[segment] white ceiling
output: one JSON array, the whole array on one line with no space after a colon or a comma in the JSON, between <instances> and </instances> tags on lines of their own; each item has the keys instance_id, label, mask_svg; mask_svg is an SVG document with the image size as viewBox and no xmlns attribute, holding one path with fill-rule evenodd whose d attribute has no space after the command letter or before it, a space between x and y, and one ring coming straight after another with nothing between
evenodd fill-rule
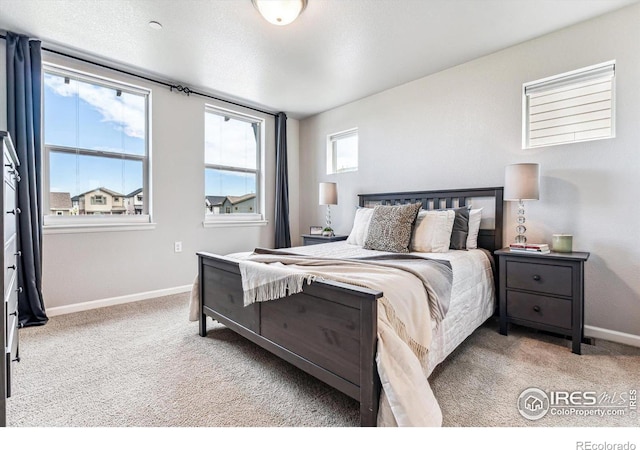
<instances>
[{"instance_id":1,"label":"white ceiling","mask_svg":"<svg viewBox=\"0 0 640 450\"><path fill-rule=\"evenodd\" d=\"M367 96L628 5L639 0L310 0L307 8L293 24L283 27L271 25L263 19L248 0L0 0L0 29L23 33L42 40L44 47L81 55L97 57L120 67L133 69L219 96L271 111L285 111L290 117L303 118ZM160 32L147 26L150 19L163 23Z\"/></svg>"}]
</instances>

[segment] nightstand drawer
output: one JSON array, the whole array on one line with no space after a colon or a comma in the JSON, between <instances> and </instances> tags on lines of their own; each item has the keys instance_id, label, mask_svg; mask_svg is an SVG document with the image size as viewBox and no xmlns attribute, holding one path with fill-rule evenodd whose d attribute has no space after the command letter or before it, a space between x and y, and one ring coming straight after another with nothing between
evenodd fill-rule
<instances>
[{"instance_id":1,"label":"nightstand drawer","mask_svg":"<svg viewBox=\"0 0 640 450\"><path fill-rule=\"evenodd\" d=\"M349 236L343 235L325 236L319 235L302 235L303 239L303 245L307 246L308 245L313 245L346 240Z\"/></svg>"},{"instance_id":2,"label":"nightstand drawer","mask_svg":"<svg viewBox=\"0 0 640 450\"><path fill-rule=\"evenodd\" d=\"M507 261L506 268L506 280L508 289L520 289L562 296L572 296L572 267L565 266L527 262Z\"/></svg>"},{"instance_id":3,"label":"nightstand drawer","mask_svg":"<svg viewBox=\"0 0 640 450\"><path fill-rule=\"evenodd\" d=\"M556 298L511 291L507 291L507 316L510 318L521 319L536 322L567 329L571 329L571 301Z\"/></svg>"},{"instance_id":4,"label":"nightstand drawer","mask_svg":"<svg viewBox=\"0 0 640 450\"><path fill-rule=\"evenodd\" d=\"M331 241L327 240L329 239L315 238L311 238L305 237L304 240L304 245L314 245L326 243Z\"/></svg>"}]
</instances>

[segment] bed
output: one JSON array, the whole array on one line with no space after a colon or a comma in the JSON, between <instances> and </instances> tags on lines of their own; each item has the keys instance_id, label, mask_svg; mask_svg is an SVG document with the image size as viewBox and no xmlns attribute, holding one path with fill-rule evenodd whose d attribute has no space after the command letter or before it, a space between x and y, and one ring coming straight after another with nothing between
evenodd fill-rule
<instances>
[{"instance_id":1,"label":"bed","mask_svg":"<svg viewBox=\"0 0 640 450\"><path fill-rule=\"evenodd\" d=\"M272 353L358 401L360 405L360 426L376 426L379 422L379 408L381 404L381 380L376 362L379 300L385 298L382 291L326 279L318 279L304 286L301 292L275 300L244 305L240 262L247 253L223 256L200 251L198 255L198 276L193 297L197 305L196 317L199 322L199 336L207 335L207 316L212 318ZM425 377L495 311L495 266L492 256L493 251L502 247L503 197L502 188L482 188L359 195L359 206L396 205L421 202L424 209L432 210L467 205L483 204L483 221L478 236L478 250L457 250L436 255L440 259L448 260L453 270L453 284L448 314L433 330ZM329 255L349 257L367 252L343 241L319 245L286 249L293 254L317 256Z\"/></svg>"}]
</instances>

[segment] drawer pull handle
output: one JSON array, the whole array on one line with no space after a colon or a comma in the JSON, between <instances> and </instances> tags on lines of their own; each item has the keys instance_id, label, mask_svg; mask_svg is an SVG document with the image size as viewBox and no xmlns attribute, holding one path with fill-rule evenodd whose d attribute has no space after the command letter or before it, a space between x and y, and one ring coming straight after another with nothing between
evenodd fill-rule
<instances>
[{"instance_id":1,"label":"drawer pull handle","mask_svg":"<svg viewBox=\"0 0 640 450\"><path fill-rule=\"evenodd\" d=\"M537 305L536 304L533 308L534 311L536 312L540 312L541 308Z\"/></svg>"},{"instance_id":2,"label":"drawer pull handle","mask_svg":"<svg viewBox=\"0 0 640 450\"><path fill-rule=\"evenodd\" d=\"M15 254L14 252L14 256L21 257L21 251L17 251Z\"/></svg>"},{"instance_id":3,"label":"drawer pull handle","mask_svg":"<svg viewBox=\"0 0 640 450\"><path fill-rule=\"evenodd\" d=\"M20 208L16 208L13 210L7 211L7 214L12 214L17 215L15 214L20 214L21 212Z\"/></svg>"},{"instance_id":4,"label":"drawer pull handle","mask_svg":"<svg viewBox=\"0 0 640 450\"><path fill-rule=\"evenodd\" d=\"M14 168L13 163L10 163L6 164L3 166L8 167L12 169Z\"/></svg>"},{"instance_id":5,"label":"drawer pull handle","mask_svg":"<svg viewBox=\"0 0 640 450\"><path fill-rule=\"evenodd\" d=\"M541 278L540 275L534 275L533 278L533 280L538 281L540 281Z\"/></svg>"},{"instance_id":6,"label":"drawer pull handle","mask_svg":"<svg viewBox=\"0 0 640 450\"><path fill-rule=\"evenodd\" d=\"M20 175L16 173L15 178L18 183L19 181L20 183L21 179Z\"/></svg>"},{"instance_id":7,"label":"drawer pull handle","mask_svg":"<svg viewBox=\"0 0 640 450\"><path fill-rule=\"evenodd\" d=\"M7 269L11 269L14 270L16 269L16 265L14 264L15 265L8 266Z\"/></svg>"},{"instance_id":8,"label":"drawer pull handle","mask_svg":"<svg viewBox=\"0 0 640 450\"><path fill-rule=\"evenodd\" d=\"M16 358L11 361L13 362L20 362L20 357L16 357Z\"/></svg>"},{"instance_id":9,"label":"drawer pull handle","mask_svg":"<svg viewBox=\"0 0 640 450\"><path fill-rule=\"evenodd\" d=\"M8 314L11 316L16 316L16 318L18 313L17 311L13 311L15 312Z\"/></svg>"},{"instance_id":10,"label":"drawer pull handle","mask_svg":"<svg viewBox=\"0 0 640 450\"><path fill-rule=\"evenodd\" d=\"M16 291L16 292L20 294L21 293L23 292L23 286L22 288L21 286L17 288Z\"/></svg>"}]
</instances>

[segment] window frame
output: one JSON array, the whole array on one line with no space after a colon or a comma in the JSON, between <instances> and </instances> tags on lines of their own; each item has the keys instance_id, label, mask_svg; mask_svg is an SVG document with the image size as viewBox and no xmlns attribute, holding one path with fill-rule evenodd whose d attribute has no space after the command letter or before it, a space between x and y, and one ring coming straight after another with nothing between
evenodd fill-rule
<instances>
[{"instance_id":1,"label":"window frame","mask_svg":"<svg viewBox=\"0 0 640 450\"><path fill-rule=\"evenodd\" d=\"M106 151L45 144L44 124L45 98L44 75L42 79L42 106L43 128L42 139L43 161L43 179L42 188L43 210L42 214L43 234L136 230L143 230L156 228L152 218L151 167L152 167L151 118L152 90L123 81L105 77L92 72L43 61L42 74L48 73L58 76L68 77L86 83L136 95L142 95L145 100L145 150L144 155L125 154ZM61 153L112 158L142 162L143 174L143 195L147 197L144 207L144 214L138 215L115 214L111 215L77 215L60 216L49 214L50 208L50 153L52 151Z\"/></svg>"},{"instance_id":2,"label":"window frame","mask_svg":"<svg viewBox=\"0 0 640 450\"><path fill-rule=\"evenodd\" d=\"M326 153L327 171L327 175L331 175L358 171L359 167L359 138L358 127L349 129L327 135L327 144L326 142L327 149ZM340 140L352 137L358 138L358 144L356 149L357 153L357 164L355 168L349 168L345 170L337 170L338 151L337 144Z\"/></svg>"},{"instance_id":3,"label":"window frame","mask_svg":"<svg viewBox=\"0 0 640 450\"><path fill-rule=\"evenodd\" d=\"M616 61L612 60L597 64L525 83L522 86L522 149L528 149L543 148L547 147L616 138ZM531 145L530 131L530 92L533 94L542 92L551 91L562 86L578 85L593 80L604 79L609 76L607 71L610 71L611 90L601 92L610 92L611 96L610 117L611 122L609 135L582 138L535 145ZM566 117L576 116L584 113L575 113Z\"/></svg>"},{"instance_id":4,"label":"window frame","mask_svg":"<svg viewBox=\"0 0 640 450\"><path fill-rule=\"evenodd\" d=\"M258 138L256 142L256 169L206 163L206 127L203 138L204 143L203 150L203 178L207 169L220 170L242 173L254 174L256 178L256 210L252 213L228 213L210 214L204 213L203 227L217 227L245 225L250 226L254 225L263 226L267 224L265 213L265 199L264 195L265 189L265 126L266 122L265 118L210 104L205 104L203 118L206 126L206 114L212 114L228 117L245 122L258 124ZM203 195L203 200L206 199L206 189ZM225 208L229 210L230 206Z\"/></svg>"}]
</instances>

